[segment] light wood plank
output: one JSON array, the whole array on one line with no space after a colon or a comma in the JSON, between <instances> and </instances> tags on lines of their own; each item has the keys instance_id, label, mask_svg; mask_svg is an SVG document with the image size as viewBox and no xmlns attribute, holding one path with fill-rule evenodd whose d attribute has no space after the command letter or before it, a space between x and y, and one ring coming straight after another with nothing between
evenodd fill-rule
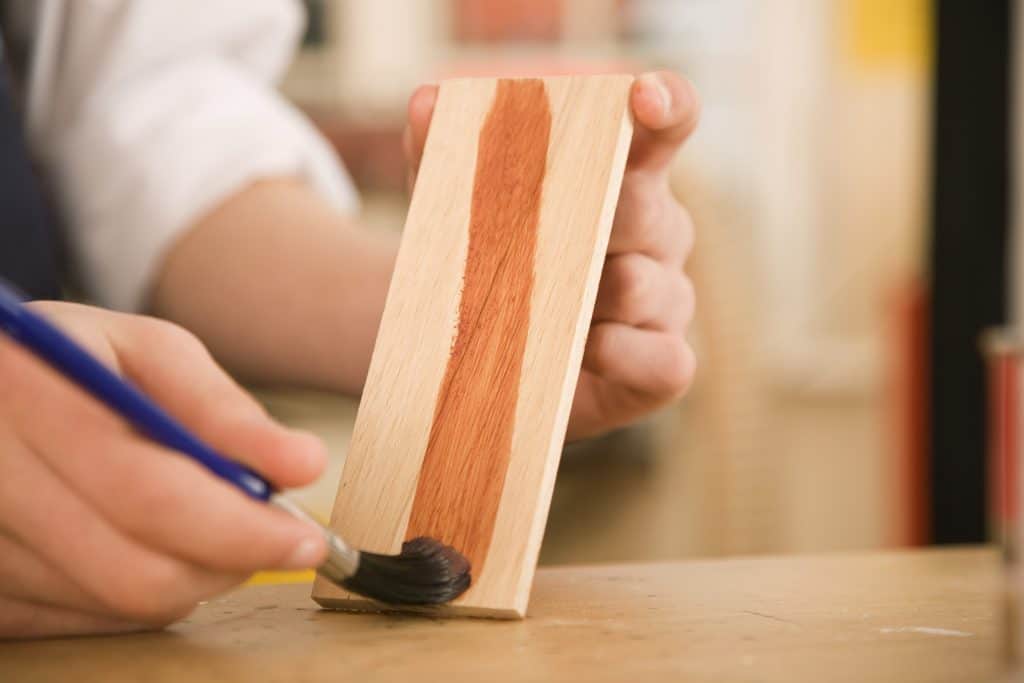
<instances>
[{"instance_id":1,"label":"light wood plank","mask_svg":"<svg viewBox=\"0 0 1024 683\"><path fill-rule=\"evenodd\" d=\"M377 552L398 553L404 539L428 534L454 546L473 561L473 585L464 596L438 613L512 617L524 615L632 131L628 103L631 76L616 75L517 80L459 79L442 83L411 205L394 276L332 517L332 526L355 546ZM312 595L322 605L347 608L380 608L320 580Z\"/></svg>"}]
</instances>

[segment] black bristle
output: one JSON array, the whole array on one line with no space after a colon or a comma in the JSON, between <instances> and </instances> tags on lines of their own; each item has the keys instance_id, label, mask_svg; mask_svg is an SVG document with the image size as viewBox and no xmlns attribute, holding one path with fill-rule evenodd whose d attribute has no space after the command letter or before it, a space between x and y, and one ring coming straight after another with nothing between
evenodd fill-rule
<instances>
[{"instance_id":1,"label":"black bristle","mask_svg":"<svg viewBox=\"0 0 1024 683\"><path fill-rule=\"evenodd\" d=\"M436 605L450 602L467 590L471 584L470 565L468 560L453 548L428 537L420 537L404 542L400 555L385 555L361 551L359 565L355 574L342 583L345 588L378 601L394 605Z\"/></svg>"}]
</instances>

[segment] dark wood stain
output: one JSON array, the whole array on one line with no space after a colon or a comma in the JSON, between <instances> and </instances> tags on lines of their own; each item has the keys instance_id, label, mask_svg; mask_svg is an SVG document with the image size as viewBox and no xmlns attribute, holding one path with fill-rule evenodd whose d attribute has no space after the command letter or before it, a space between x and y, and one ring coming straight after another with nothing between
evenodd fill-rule
<instances>
[{"instance_id":1,"label":"dark wood stain","mask_svg":"<svg viewBox=\"0 0 1024 683\"><path fill-rule=\"evenodd\" d=\"M471 562L473 574L479 577L488 553L510 456L521 370L527 339L541 197L551 125L551 112L545 87L541 79L511 80L498 80L495 97L479 136L469 227L469 240L456 336L437 399L434 417L417 486L406 537L429 536L457 549Z\"/></svg>"}]
</instances>

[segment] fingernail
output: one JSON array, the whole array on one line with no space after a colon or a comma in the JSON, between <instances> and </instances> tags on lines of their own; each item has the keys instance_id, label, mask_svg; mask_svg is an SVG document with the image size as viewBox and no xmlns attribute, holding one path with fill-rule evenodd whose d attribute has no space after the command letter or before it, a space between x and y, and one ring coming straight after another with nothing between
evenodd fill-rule
<instances>
[{"instance_id":1,"label":"fingernail","mask_svg":"<svg viewBox=\"0 0 1024 683\"><path fill-rule=\"evenodd\" d=\"M662 103L663 112L668 113L671 102L671 96L667 87L657 74L649 73L641 76L640 79L646 87L654 89L657 93Z\"/></svg>"},{"instance_id":2,"label":"fingernail","mask_svg":"<svg viewBox=\"0 0 1024 683\"><path fill-rule=\"evenodd\" d=\"M307 538L299 543L284 563L282 568L287 569L302 569L311 568L316 566L322 561L323 544L319 539Z\"/></svg>"}]
</instances>

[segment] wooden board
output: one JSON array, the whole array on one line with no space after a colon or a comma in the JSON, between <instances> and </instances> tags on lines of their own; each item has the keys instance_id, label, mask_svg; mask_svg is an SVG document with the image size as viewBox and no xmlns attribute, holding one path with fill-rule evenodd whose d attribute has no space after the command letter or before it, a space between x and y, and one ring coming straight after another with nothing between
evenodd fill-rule
<instances>
[{"instance_id":1,"label":"wooden board","mask_svg":"<svg viewBox=\"0 0 1024 683\"><path fill-rule=\"evenodd\" d=\"M332 516L332 527L355 546L375 552L398 553L404 539L433 536L463 553L471 561L473 585L463 597L437 613L509 617L524 616L632 131L628 102L632 76L618 75L537 79L456 79L441 85L374 354ZM322 606L381 609L320 580L312 595Z\"/></svg>"},{"instance_id":2,"label":"wooden board","mask_svg":"<svg viewBox=\"0 0 1024 683\"><path fill-rule=\"evenodd\" d=\"M995 682L1004 665L998 604L1003 574L994 549L961 549L702 561L596 567L540 568L528 619L521 621L427 619L397 615L340 615L319 610L309 599L309 585L252 586L210 601L166 633L0 643L0 680L20 683L118 681L217 683L260 681L488 682L573 681L592 683L705 681L786 682Z\"/></svg>"}]
</instances>

